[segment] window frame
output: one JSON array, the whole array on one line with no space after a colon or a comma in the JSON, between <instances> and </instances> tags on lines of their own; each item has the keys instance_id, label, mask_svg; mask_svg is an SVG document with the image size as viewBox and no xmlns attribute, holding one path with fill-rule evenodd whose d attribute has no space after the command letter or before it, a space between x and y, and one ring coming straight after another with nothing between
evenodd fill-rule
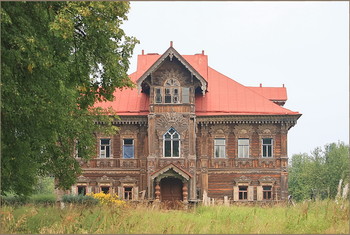
<instances>
[{"instance_id":1,"label":"window frame","mask_svg":"<svg viewBox=\"0 0 350 235\"><path fill-rule=\"evenodd\" d=\"M238 138L237 143L237 157L240 158L249 158L250 156L250 138ZM248 140L248 145L246 145L240 144L240 140ZM247 157L244 157L244 149L247 149ZM242 154L239 153L241 153L240 148L241 150L240 146L244 147L243 148Z\"/></svg>"},{"instance_id":2,"label":"window frame","mask_svg":"<svg viewBox=\"0 0 350 235\"><path fill-rule=\"evenodd\" d=\"M107 194L111 193L111 187L109 186L100 186L100 192L104 192L102 193ZM102 189L104 188L108 188L108 189L107 193Z\"/></svg>"},{"instance_id":3,"label":"window frame","mask_svg":"<svg viewBox=\"0 0 350 235\"><path fill-rule=\"evenodd\" d=\"M227 158L226 149L226 138L224 137L217 137L215 138L214 139L214 158L216 159L220 159ZM220 150L221 148L219 147L223 147L224 151L222 152L224 152L224 156L220 156L221 151ZM224 144L218 144L215 142L220 140L223 140L224 142ZM216 152L217 146L219 149L219 155L217 158Z\"/></svg>"},{"instance_id":4,"label":"window frame","mask_svg":"<svg viewBox=\"0 0 350 235\"><path fill-rule=\"evenodd\" d=\"M82 195L84 195L85 196L87 192L87 186L85 185L77 185L77 195L80 195L79 190L79 188L84 188L83 191Z\"/></svg>"},{"instance_id":5,"label":"window frame","mask_svg":"<svg viewBox=\"0 0 350 235\"><path fill-rule=\"evenodd\" d=\"M112 154L112 138L108 137L102 137L100 138L99 139L99 158L102 159L109 159L113 157ZM102 146L106 147L107 146L109 147L108 154L108 158L107 156L107 152L106 152L104 157L102 157ZM102 140L109 140L109 144L108 145L106 144L102 144Z\"/></svg>"},{"instance_id":6,"label":"window frame","mask_svg":"<svg viewBox=\"0 0 350 235\"><path fill-rule=\"evenodd\" d=\"M262 185L262 188L263 200L273 200L273 186L271 185ZM264 189L264 187L270 187L270 189L268 190ZM265 197L267 195L270 197Z\"/></svg>"},{"instance_id":7,"label":"window frame","mask_svg":"<svg viewBox=\"0 0 350 235\"><path fill-rule=\"evenodd\" d=\"M262 137L261 140L261 156L264 158L273 158L274 156L274 139L270 137ZM266 151L267 155L268 155L268 147L272 148L271 149L271 156L266 156L264 156L265 152L264 154L264 146L267 146ZM271 140L271 144L264 144L264 140L266 139L270 139Z\"/></svg>"},{"instance_id":8,"label":"window frame","mask_svg":"<svg viewBox=\"0 0 350 235\"><path fill-rule=\"evenodd\" d=\"M126 138L122 138L122 159L135 159L135 139L130 137L130 138L128 137L124 137ZM133 155L131 158L127 158L123 157L125 156L125 146L132 146L133 151ZM132 140L132 144L125 144L125 140Z\"/></svg>"},{"instance_id":9,"label":"window frame","mask_svg":"<svg viewBox=\"0 0 350 235\"><path fill-rule=\"evenodd\" d=\"M171 127L168 131L163 134L163 157L166 158L180 158L181 156L181 135L177 132L175 128ZM170 141L170 156L165 156L166 152L166 141ZM173 156L174 154L174 141L178 141L178 156ZM164 136L168 133L169 133L170 135L170 139L168 139ZM172 137L176 134L178 135L178 138L173 139L175 138ZM174 134L173 132L171 135L170 130L174 130Z\"/></svg>"},{"instance_id":10,"label":"window frame","mask_svg":"<svg viewBox=\"0 0 350 235\"><path fill-rule=\"evenodd\" d=\"M123 186L123 199L126 200L133 200L133 187L131 186ZM130 189L130 191L126 191L126 189ZM126 196L127 194L127 198Z\"/></svg>"},{"instance_id":11,"label":"window frame","mask_svg":"<svg viewBox=\"0 0 350 235\"><path fill-rule=\"evenodd\" d=\"M245 200L245 201L248 200L248 187L250 186L246 185L239 185L238 188L238 200L242 201ZM241 190L242 186L243 187L247 188L245 190ZM242 199L241 197L242 194Z\"/></svg>"}]
</instances>

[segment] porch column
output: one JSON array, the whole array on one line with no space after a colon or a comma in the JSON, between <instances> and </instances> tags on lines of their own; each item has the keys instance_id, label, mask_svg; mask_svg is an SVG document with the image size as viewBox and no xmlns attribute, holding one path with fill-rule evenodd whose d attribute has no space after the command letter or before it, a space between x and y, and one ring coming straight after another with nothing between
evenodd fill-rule
<instances>
[{"instance_id":1,"label":"porch column","mask_svg":"<svg viewBox=\"0 0 350 235\"><path fill-rule=\"evenodd\" d=\"M158 181L156 182L155 191L155 197L156 201L159 201L160 199L160 194L161 194L160 190L160 186Z\"/></svg>"},{"instance_id":2,"label":"porch column","mask_svg":"<svg viewBox=\"0 0 350 235\"><path fill-rule=\"evenodd\" d=\"M183 185L182 191L183 197L183 201L186 202L188 201L188 191L187 182L184 182Z\"/></svg>"}]
</instances>

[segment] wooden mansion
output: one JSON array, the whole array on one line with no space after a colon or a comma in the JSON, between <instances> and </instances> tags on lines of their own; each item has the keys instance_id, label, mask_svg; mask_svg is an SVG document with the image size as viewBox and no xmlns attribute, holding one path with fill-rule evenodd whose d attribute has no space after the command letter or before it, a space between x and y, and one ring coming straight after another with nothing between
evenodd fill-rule
<instances>
[{"instance_id":1,"label":"wooden mansion","mask_svg":"<svg viewBox=\"0 0 350 235\"><path fill-rule=\"evenodd\" d=\"M101 107L112 107L121 118L113 122L120 130L112 136L97 134L96 145L96 157L86 162L78 158L84 173L78 177L76 184L71 187L71 193L76 194L94 192L106 192L116 193L125 200L180 200L186 202L201 200L204 193L212 198L223 199L225 195L232 201L250 201L285 200L288 195L288 171L287 136L289 129L295 125L301 114L287 109L283 107L287 99L286 87L247 87L224 75L208 66L208 56L203 53L192 55L180 55L170 43L170 47L161 55L155 53L147 54L143 52L138 57L137 71L129 76L138 89L115 90L115 101L95 104Z\"/></svg>"}]
</instances>

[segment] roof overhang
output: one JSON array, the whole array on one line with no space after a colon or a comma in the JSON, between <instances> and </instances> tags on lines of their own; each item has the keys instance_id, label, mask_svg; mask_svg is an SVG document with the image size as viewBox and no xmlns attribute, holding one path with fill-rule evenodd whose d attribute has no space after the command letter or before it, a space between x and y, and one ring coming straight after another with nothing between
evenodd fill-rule
<instances>
[{"instance_id":1,"label":"roof overhang","mask_svg":"<svg viewBox=\"0 0 350 235\"><path fill-rule=\"evenodd\" d=\"M137 87L139 91L140 92L142 88L142 84L144 80L154 72L162 63L165 59L169 57L170 61L172 61L173 57L177 58L182 64L191 74L191 75L196 77L200 82L203 95L204 95L207 90L207 82L187 61L171 46L170 46L164 54L139 78L136 82Z\"/></svg>"}]
</instances>

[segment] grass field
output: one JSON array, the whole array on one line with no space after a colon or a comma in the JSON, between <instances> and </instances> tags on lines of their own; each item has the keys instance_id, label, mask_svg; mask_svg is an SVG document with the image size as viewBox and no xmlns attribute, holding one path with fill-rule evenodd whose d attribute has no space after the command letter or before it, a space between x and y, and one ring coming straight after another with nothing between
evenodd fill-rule
<instances>
[{"instance_id":1,"label":"grass field","mask_svg":"<svg viewBox=\"0 0 350 235\"><path fill-rule=\"evenodd\" d=\"M15 207L5 206L1 208L1 233L24 233L28 234L39 233L49 234L54 233L74 234L111 233L164 234L202 234L243 233L247 234L252 233L257 234L261 233L278 234L320 234L324 233L337 234L349 234L349 202L337 204L333 201L310 202L298 203L295 207L279 205L260 207L262 206L216 206L206 207L200 206L186 210L165 210L143 205L128 205L117 208L102 206L82 206L72 205L62 209L55 206L38 206L30 205Z\"/></svg>"}]
</instances>

